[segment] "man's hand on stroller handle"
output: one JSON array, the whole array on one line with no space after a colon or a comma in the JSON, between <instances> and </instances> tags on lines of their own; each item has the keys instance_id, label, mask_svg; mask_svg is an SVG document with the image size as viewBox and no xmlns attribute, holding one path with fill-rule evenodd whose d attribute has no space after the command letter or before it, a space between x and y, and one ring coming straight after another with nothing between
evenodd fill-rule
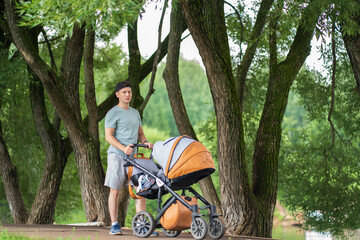
<instances>
[{"instance_id":1,"label":"man's hand on stroller handle","mask_svg":"<svg viewBox=\"0 0 360 240\"><path fill-rule=\"evenodd\" d=\"M146 144L131 144L125 147L124 152L126 155L130 155L133 151L134 148L139 147L147 148L152 149L152 144L148 142L144 143Z\"/></svg>"},{"instance_id":2,"label":"man's hand on stroller handle","mask_svg":"<svg viewBox=\"0 0 360 240\"><path fill-rule=\"evenodd\" d=\"M131 148L140 147L146 148L150 148L148 143L144 144L132 144Z\"/></svg>"},{"instance_id":3,"label":"man's hand on stroller handle","mask_svg":"<svg viewBox=\"0 0 360 240\"><path fill-rule=\"evenodd\" d=\"M134 144L129 144L131 145L126 146L123 152L127 155L129 155L133 152L134 146L135 148Z\"/></svg>"}]
</instances>

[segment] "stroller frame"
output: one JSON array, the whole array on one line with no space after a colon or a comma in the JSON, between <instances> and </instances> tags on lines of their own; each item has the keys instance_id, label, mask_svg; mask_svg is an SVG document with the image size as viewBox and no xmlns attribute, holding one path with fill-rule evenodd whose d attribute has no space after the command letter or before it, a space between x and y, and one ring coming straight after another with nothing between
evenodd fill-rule
<instances>
[{"instance_id":1,"label":"stroller frame","mask_svg":"<svg viewBox=\"0 0 360 240\"><path fill-rule=\"evenodd\" d=\"M154 230L161 227L164 234L168 237L177 237L181 232L181 230L175 231L168 230L162 227L160 220L168 208L176 201L178 201L191 211L191 217L192 221L190 229L192 236L196 239L204 239L208 231L210 236L215 239L220 239L225 234L225 226L223 222L219 217L220 215L216 213L216 206L211 204L190 186L184 187L178 187L174 190L152 172L135 162L128 154L125 158L126 166L134 166L155 179L158 186L159 187L157 200L158 202L157 215L155 219L149 212L143 211L137 213L132 220L132 230L135 235L141 238L148 238ZM199 200L205 204L203 208L195 204L191 205L182 198L181 198L179 194L174 191L182 190L182 195L185 195L185 191L187 190L193 194ZM204 210L209 209L209 227L206 222L202 217L204 214L199 213L199 210ZM168 193L172 195L161 209L162 200L162 196ZM147 148L147 145L139 144L133 144L133 148L138 147L142 147Z\"/></svg>"}]
</instances>

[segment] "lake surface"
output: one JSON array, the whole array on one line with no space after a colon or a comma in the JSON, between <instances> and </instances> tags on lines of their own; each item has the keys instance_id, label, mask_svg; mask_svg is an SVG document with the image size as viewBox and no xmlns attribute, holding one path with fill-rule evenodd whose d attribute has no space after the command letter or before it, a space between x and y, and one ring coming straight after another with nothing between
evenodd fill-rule
<instances>
[{"instance_id":1,"label":"lake surface","mask_svg":"<svg viewBox=\"0 0 360 240\"><path fill-rule=\"evenodd\" d=\"M332 236L311 231L305 231L302 229L298 227L290 226L286 227L282 226L276 226L278 227L274 227L273 231L272 238L276 239L287 240L337 240L337 238ZM348 239L355 240L360 240L360 231L358 231L353 235Z\"/></svg>"},{"instance_id":2,"label":"lake surface","mask_svg":"<svg viewBox=\"0 0 360 240\"><path fill-rule=\"evenodd\" d=\"M290 227L278 226L273 229L272 238L276 239L289 240L306 240L305 235L305 231L298 227L288 226Z\"/></svg>"}]
</instances>

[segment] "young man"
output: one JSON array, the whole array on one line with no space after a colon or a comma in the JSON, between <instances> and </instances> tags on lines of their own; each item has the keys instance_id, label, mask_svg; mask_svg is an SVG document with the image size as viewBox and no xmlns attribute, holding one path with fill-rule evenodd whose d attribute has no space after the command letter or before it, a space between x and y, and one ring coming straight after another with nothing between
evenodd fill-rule
<instances>
[{"instance_id":1,"label":"young man","mask_svg":"<svg viewBox=\"0 0 360 240\"><path fill-rule=\"evenodd\" d=\"M139 142L146 145L150 148L152 148L154 144L149 143L146 139L142 126L140 113L129 105L132 98L131 84L127 81L122 81L117 84L115 90L115 95L119 100L118 104L108 111L105 117L105 139L110 145L107 158L108 164L105 181L104 185L110 187L110 192L108 201L109 207L109 211L112 223L110 234L115 235L122 234L120 226L117 221L118 207L118 198L120 189L128 184L128 180L126 170L124 166L125 162L124 158L127 155L134 155L134 150L130 147ZM141 199L135 200L136 212L145 211L146 207L146 202L145 197ZM153 235L157 236L159 234L154 231Z\"/></svg>"}]
</instances>

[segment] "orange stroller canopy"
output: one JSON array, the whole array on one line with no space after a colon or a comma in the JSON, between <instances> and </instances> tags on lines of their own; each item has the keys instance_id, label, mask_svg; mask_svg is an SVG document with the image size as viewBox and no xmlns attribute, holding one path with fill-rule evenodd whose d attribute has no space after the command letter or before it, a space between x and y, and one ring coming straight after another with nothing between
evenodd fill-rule
<instances>
[{"instance_id":1,"label":"orange stroller canopy","mask_svg":"<svg viewBox=\"0 0 360 240\"><path fill-rule=\"evenodd\" d=\"M203 178L208 176L215 171L214 163L210 152L203 144L187 136L180 136L178 137L170 138L165 141L159 141L154 144L152 155L155 160L160 164L164 171L165 176L170 179L173 185L182 186L188 186L199 181Z\"/></svg>"}]
</instances>

